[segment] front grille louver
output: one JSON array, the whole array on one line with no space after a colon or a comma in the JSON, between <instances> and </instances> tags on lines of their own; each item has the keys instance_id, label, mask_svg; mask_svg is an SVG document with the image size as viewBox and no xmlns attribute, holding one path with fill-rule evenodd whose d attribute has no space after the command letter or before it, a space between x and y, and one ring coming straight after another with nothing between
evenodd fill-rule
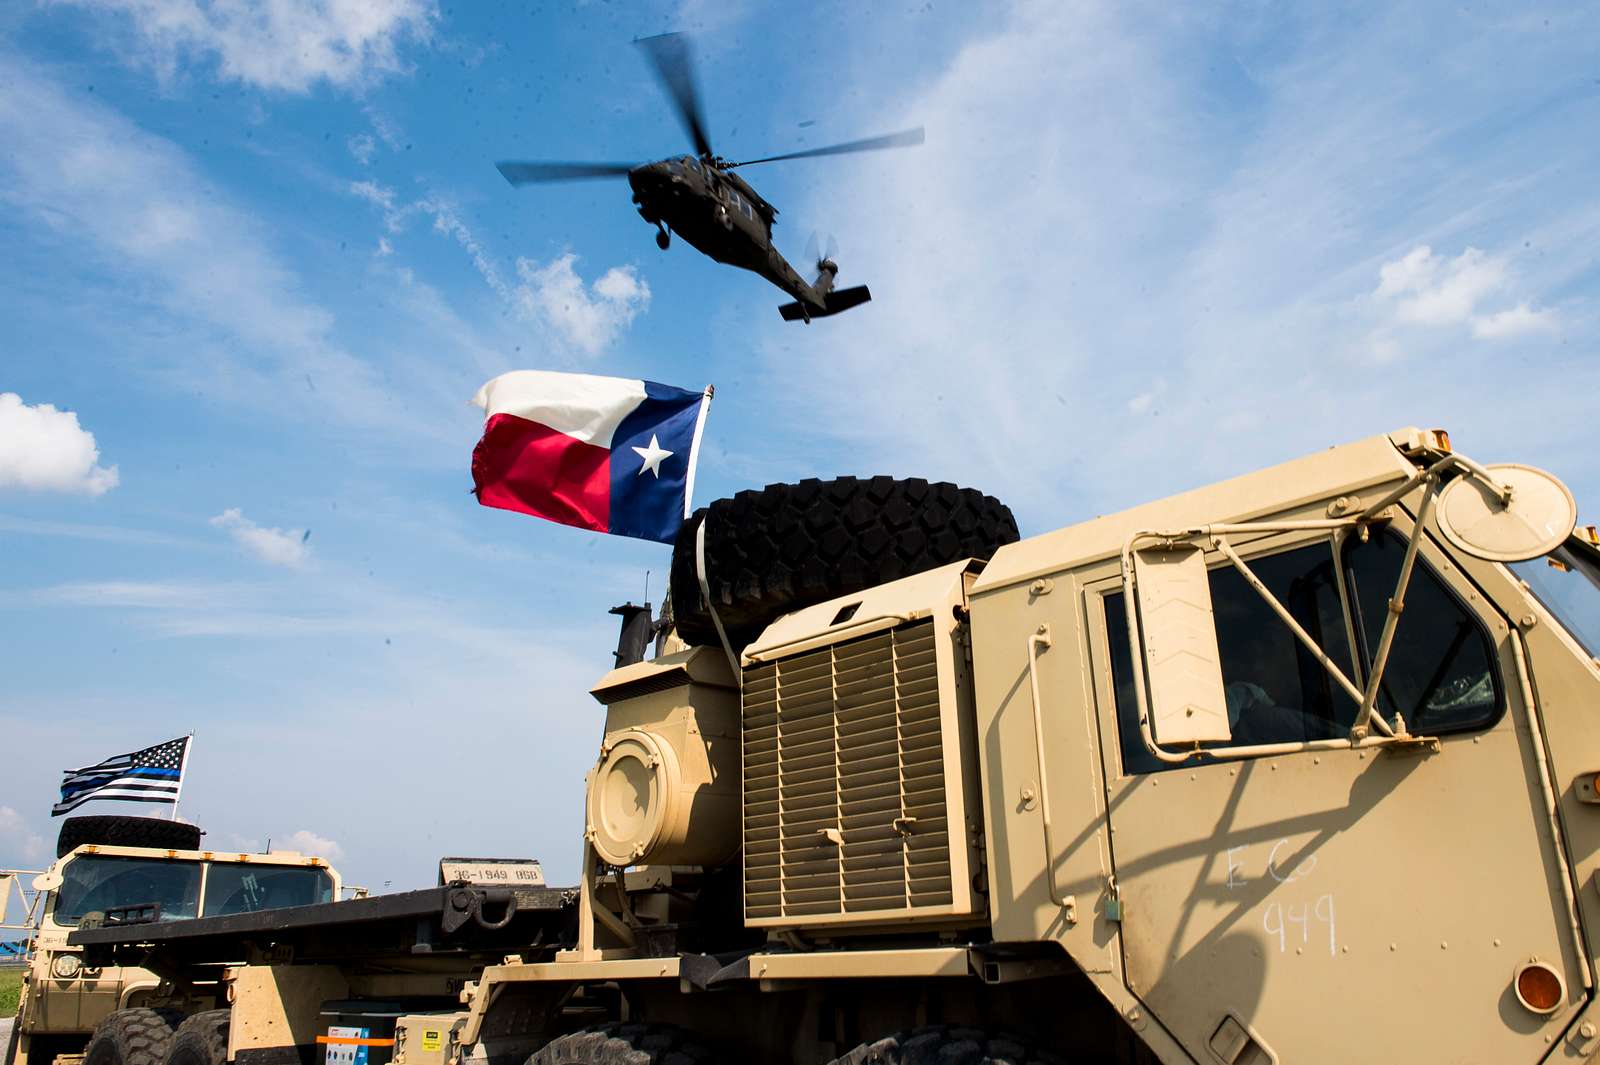
<instances>
[{"instance_id":1,"label":"front grille louver","mask_svg":"<svg viewBox=\"0 0 1600 1065\"><path fill-rule=\"evenodd\" d=\"M935 624L930 619L744 669L743 690L744 863L746 920L752 923L801 925L884 911L951 911L956 902L952 881L951 841Z\"/></svg>"}]
</instances>

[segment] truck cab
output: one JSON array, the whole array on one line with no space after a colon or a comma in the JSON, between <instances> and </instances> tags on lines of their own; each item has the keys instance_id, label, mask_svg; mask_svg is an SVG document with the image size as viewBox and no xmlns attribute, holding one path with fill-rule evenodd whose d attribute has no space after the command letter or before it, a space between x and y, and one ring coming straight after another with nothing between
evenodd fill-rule
<instances>
[{"instance_id":1,"label":"truck cab","mask_svg":"<svg viewBox=\"0 0 1600 1065\"><path fill-rule=\"evenodd\" d=\"M33 882L44 895L16 1021L15 1059L2 1065L48 1065L75 1061L98 1023L115 1011L135 1007L168 1005L172 992L157 973L139 966L85 965L81 952L68 946L68 937L77 929L127 923L169 923L202 916L237 914L334 901L340 894L340 877L323 859L285 851L257 854L107 845L81 845L61 857Z\"/></svg>"}]
</instances>

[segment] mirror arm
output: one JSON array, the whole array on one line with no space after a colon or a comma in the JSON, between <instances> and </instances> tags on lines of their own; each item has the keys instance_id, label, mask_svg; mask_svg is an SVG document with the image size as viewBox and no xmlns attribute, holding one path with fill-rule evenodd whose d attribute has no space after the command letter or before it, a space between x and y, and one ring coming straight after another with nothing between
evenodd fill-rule
<instances>
[{"instance_id":1,"label":"mirror arm","mask_svg":"<svg viewBox=\"0 0 1600 1065\"><path fill-rule=\"evenodd\" d=\"M1384 510L1404 497L1420 484L1431 480L1435 490L1444 473L1457 468L1482 482L1495 493L1503 506L1509 504L1513 496L1513 488L1498 482L1488 470L1478 463L1461 455L1451 454L1416 474L1363 511L1355 520L1359 522L1377 520Z\"/></svg>"}]
</instances>

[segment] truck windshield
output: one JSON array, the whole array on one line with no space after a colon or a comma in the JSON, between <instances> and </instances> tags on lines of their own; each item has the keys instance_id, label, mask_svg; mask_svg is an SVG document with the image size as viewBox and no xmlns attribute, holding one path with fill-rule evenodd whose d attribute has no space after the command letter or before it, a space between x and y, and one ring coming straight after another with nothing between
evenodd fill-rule
<instances>
[{"instance_id":1,"label":"truck windshield","mask_svg":"<svg viewBox=\"0 0 1600 1065\"><path fill-rule=\"evenodd\" d=\"M1596 560L1596 551L1573 539L1546 556L1525 562L1509 564L1512 572L1527 584L1533 593L1560 621L1591 657L1600 656L1600 564Z\"/></svg>"},{"instance_id":2,"label":"truck windshield","mask_svg":"<svg viewBox=\"0 0 1600 1065\"><path fill-rule=\"evenodd\" d=\"M324 871L316 868L255 865L213 865L209 868L204 897L205 916L219 916L333 901L332 878Z\"/></svg>"},{"instance_id":3,"label":"truck windshield","mask_svg":"<svg viewBox=\"0 0 1600 1065\"><path fill-rule=\"evenodd\" d=\"M92 855L75 858L67 865L52 911L52 918L59 925L76 926L86 913L121 907L155 903L160 906L160 921L171 921L195 917L200 894L201 869L199 863Z\"/></svg>"}]
</instances>

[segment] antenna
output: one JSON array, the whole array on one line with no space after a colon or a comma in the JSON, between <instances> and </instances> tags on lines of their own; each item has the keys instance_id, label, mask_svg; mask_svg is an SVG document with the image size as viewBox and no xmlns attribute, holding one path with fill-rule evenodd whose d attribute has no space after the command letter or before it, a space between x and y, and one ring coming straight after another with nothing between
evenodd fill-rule
<instances>
[{"instance_id":1,"label":"antenna","mask_svg":"<svg viewBox=\"0 0 1600 1065\"><path fill-rule=\"evenodd\" d=\"M649 584L651 571L647 569L645 572L645 580L643 601L646 607L650 607Z\"/></svg>"}]
</instances>

